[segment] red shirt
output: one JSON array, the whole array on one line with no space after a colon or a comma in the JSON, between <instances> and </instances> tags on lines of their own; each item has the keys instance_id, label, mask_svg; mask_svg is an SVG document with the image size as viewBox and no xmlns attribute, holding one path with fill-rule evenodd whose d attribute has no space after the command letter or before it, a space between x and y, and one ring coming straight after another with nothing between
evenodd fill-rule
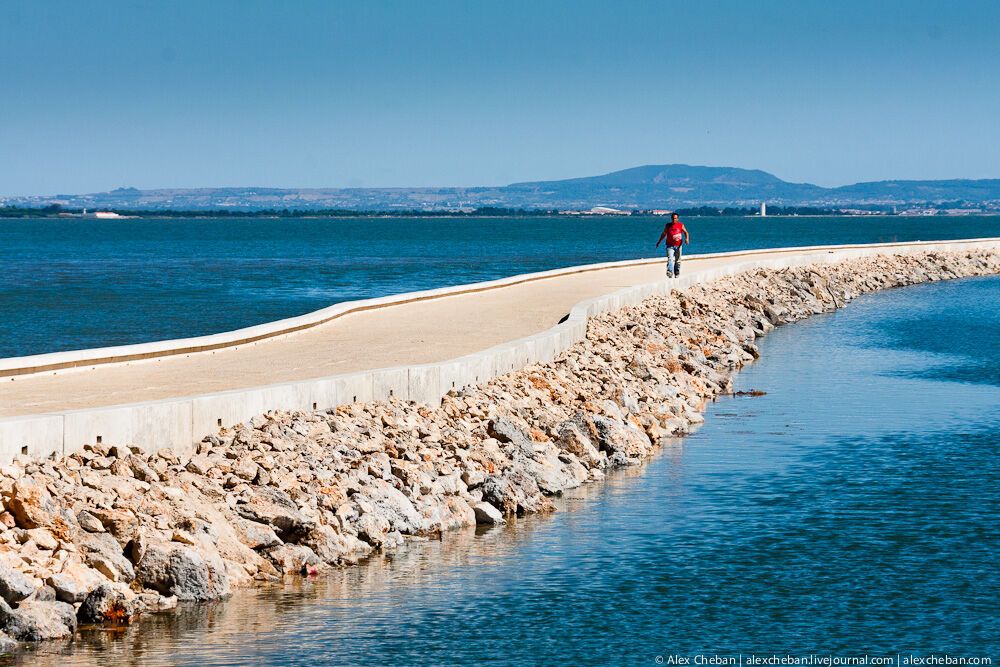
<instances>
[{"instance_id":1,"label":"red shirt","mask_svg":"<svg viewBox=\"0 0 1000 667\"><path fill-rule=\"evenodd\" d=\"M666 245L670 247L675 247L683 245L683 237L684 227L682 223L678 222L670 224L667 232Z\"/></svg>"}]
</instances>

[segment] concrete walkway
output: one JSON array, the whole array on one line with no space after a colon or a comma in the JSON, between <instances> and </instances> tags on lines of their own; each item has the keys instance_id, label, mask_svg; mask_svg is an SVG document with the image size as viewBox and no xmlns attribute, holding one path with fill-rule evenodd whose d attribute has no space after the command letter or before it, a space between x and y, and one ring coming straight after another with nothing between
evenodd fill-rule
<instances>
[{"instance_id":1,"label":"concrete walkway","mask_svg":"<svg viewBox=\"0 0 1000 667\"><path fill-rule=\"evenodd\" d=\"M299 381L364 370L448 360L550 329L581 301L632 286L655 282L664 276L663 262L561 275L480 292L448 296L353 313L310 329L228 349L2 379L0 386L0 417L31 415L190 396L270 384ZM791 250L750 252L728 257L685 257L684 273L692 277L696 273L754 259L826 254L829 250Z\"/></svg>"}]
</instances>

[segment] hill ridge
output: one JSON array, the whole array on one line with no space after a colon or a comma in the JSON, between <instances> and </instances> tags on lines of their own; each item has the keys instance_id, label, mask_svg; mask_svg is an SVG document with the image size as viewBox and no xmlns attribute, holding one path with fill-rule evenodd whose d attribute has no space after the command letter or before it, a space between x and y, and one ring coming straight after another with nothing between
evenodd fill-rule
<instances>
[{"instance_id":1,"label":"hill ridge","mask_svg":"<svg viewBox=\"0 0 1000 667\"><path fill-rule=\"evenodd\" d=\"M142 190L125 186L106 192L88 194L0 198L0 205L31 206L60 205L75 208L115 208L139 210L182 210L341 209L356 210L449 209L488 207L579 210L599 206L642 209L693 206L748 206L764 202L777 205L834 207L859 206L884 206L957 201L1000 210L1000 179L887 180L864 182L830 188L807 183L788 182L765 170L672 163L639 165L598 175L554 180L524 181L502 186L454 187L316 188L277 188L258 186L211 188L166 188Z\"/></svg>"}]
</instances>

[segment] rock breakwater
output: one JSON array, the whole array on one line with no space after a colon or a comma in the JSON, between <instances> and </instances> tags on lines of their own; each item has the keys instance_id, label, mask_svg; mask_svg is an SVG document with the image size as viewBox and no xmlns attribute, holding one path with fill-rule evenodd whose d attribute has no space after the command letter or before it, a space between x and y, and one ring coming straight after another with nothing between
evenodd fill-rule
<instances>
[{"instance_id":1,"label":"rock breakwater","mask_svg":"<svg viewBox=\"0 0 1000 667\"><path fill-rule=\"evenodd\" d=\"M290 574L310 574L400 546L407 539L434 537L458 527L515 520L516 515L551 510L551 496L602 476L609 468L639 464L654 453L663 437L684 434L700 421L705 402L731 390L731 375L758 355L754 340L779 324L840 307L861 293L920 282L1000 272L1000 256L982 251L886 256L792 269L755 271L663 296L591 320L586 339L549 364L533 366L444 398L439 408L394 401L352 405L321 413L270 413L204 439L193 456L182 459L169 451L146 454L134 443L101 444L56 460L19 459L0 470L0 627L11 638L27 641L70 637L78 624L126 624L138 614L168 608L180 601L206 601L226 596L233 588Z\"/></svg>"}]
</instances>

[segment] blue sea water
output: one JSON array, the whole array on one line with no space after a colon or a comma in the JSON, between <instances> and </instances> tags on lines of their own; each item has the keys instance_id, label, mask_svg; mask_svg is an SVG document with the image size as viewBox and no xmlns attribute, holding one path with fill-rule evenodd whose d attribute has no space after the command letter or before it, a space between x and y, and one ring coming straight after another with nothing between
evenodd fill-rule
<instances>
[{"instance_id":1,"label":"blue sea water","mask_svg":"<svg viewBox=\"0 0 1000 667\"><path fill-rule=\"evenodd\" d=\"M0 357L143 342L215 333L305 313L342 301L473 282L572 265L655 256L654 244L664 221L661 217L548 217L477 219L272 219L0 220ZM1000 236L1000 216L948 218L703 218L686 220L694 241L689 252L711 252L766 247Z\"/></svg>"},{"instance_id":2,"label":"blue sea water","mask_svg":"<svg viewBox=\"0 0 1000 667\"><path fill-rule=\"evenodd\" d=\"M1000 278L976 278L910 287L864 296L843 310L779 328L762 341L762 358L737 377L737 388L765 390L764 397L723 398L709 407L704 427L687 438L669 441L649 466L628 470L562 497L558 512L483 532L456 532L439 541L413 543L398 555L322 576L146 619L120 636L93 632L64 647L48 645L24 657L40 664L97 663L212 665L265 664L302 665L657 664L657 656L738 655L820 655L885 657L898 667L909 655L1000 658L1000 284Z\"/></svg>"}]
</instances>

